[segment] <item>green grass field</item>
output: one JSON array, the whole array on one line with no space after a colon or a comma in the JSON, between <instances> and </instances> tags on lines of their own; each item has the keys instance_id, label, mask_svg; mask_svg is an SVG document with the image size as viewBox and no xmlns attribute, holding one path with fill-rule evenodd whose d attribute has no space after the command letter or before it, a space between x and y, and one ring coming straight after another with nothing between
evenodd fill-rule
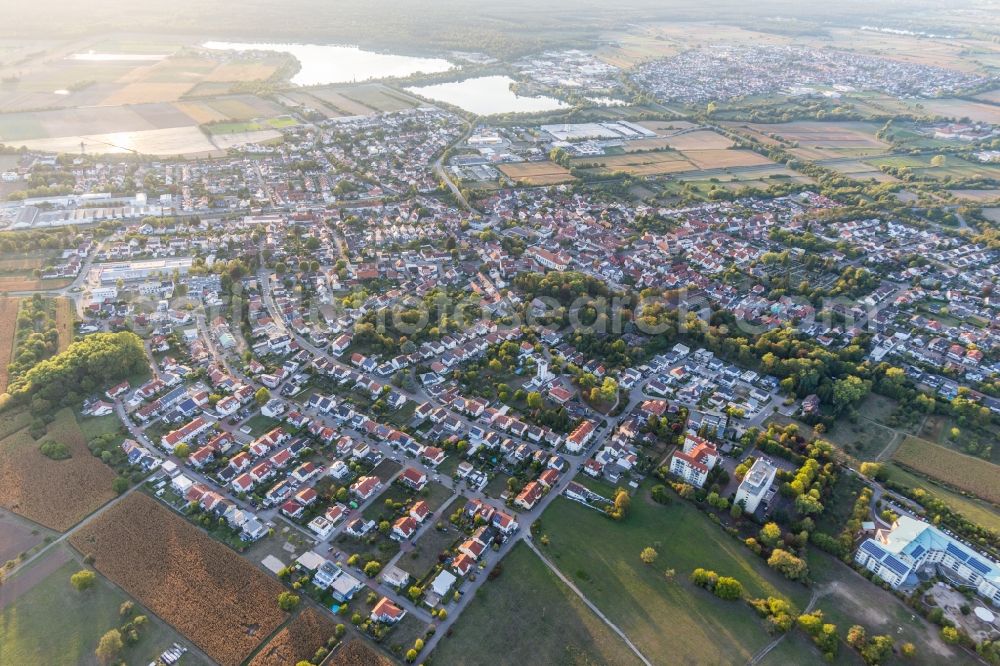
<instances>
[{"instance_id":1,"label":"green grass field","mask_svg":"<svg viewBox=\"0 0 1000 666\"><path fill-rule=\"evenodd\" d=\"M641 663L619 638L523 544L518 544L502 562L503 572L497 579L485 583L452 629L453 635L443 639L433 655L434 664L461 665L484 664L497 665L550 664L582 666L599 664L630 665Z\"/></svg>"},{"instance_id":2,"label":"green grass field","mask_svg":"<svg viewBox=\"0 0 1000 666\"><path fill-rule=\"evenodd\" d=\"M234 122L224 123L216 123L204 125L204 127L209 133L214 135L225 134L232 134L285 128L298 124L295 119L288 117L280 117L257 121Z\"/></svg>"},{"instance_id":3,"label":"green grass field","mask_svg":"<svg viewBox=\"0 0 1000 666\"><path fill-rule=\"evenodd\" d=\"M597 512L561 497L556 499L543 515L541 532L549 537L548 553L558 567L637 644L640 650L654 663L723 664L744 663L771 641L757 615L747 605L723 601L689 583L689 575L697 566L740 579L750 597L779 596L791 600L799 610L805 607L809 594L806 588L779 577L742 545L681 499L665 507L649 500L647 483L641 487L624 522L615 522ZM654 566L642 564L638 554L649 545L660 553ZM793 663L814 663L820 656L811 647L797 655ZM671 567L676 571L675 581L668 583L663 572Z\"/></svg>"},{"instance_id":4,"label":"green grass field","mask_svg":"<svg viewBox=\"0 0 1000 666\"><path fill-rule=\"evenodd\" d=\"M839 635L843 638L852 625L859 624L865 627L868 635L887 634L892 636L897 646L910 641L917 647L917 655L911 660L896 660L890 663L910 664L975 663L961 652L944 644L935 629L887 591L873 584L830 555L814 549L807 555L815 590L822 592L815 607L823 611L825 620L837 625ZM842 643L840 651L842 657L853 657L848 647ZM802 663L787 660L783 663Z\"/></svg>"},{"instance_id":5,"label":"green grass field","mask_svg":"<svg viewBox=\"0 0 1000 666\"><path fill-rule=\"evenodd\" d=\"M7 585L16 586L21 575L26 579L41 574L45 577L0 610L0 664L39 664L72 666L97 663L94 650L101 636L110 629L120 627L125 621L119 616L119 607L130 598L100 575L94 588L79 593L70 585L70 576L84 566L74 558L44 576L45 558L57 556L58 552L52 552L13 578ZM121 656L127 663L144 664L154 661L162 651L170 647L176 641L191 646L171 628L136 603L134 615L145 614L149 620L137 644L126 647ZM190 652L183 659L184 664L202 664L198 657Z\"/></svg>"}]
</instances>

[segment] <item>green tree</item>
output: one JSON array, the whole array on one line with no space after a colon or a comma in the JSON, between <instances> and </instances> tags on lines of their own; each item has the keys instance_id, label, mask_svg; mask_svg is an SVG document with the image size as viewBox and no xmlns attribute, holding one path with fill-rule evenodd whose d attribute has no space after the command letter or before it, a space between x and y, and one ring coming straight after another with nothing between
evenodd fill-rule
<instances>
[{"instance_id":1,"label":"green tree","mask_svg":"<svg viewBox=\"0 0 1000 666\"><path fill-rule=\"evenodd\" d=\"M190 453L190 448L187 443L181 442L175 446L174 451L174 455L181 459L185 459L189 457Z\"/></svg>"},{"instance_id":2,"label":"green tree","mask_svg":"<svg viewBox=\"0 0 1000 666\"><path fill-rule=\"evenodd\" d=\"M781 538L781 528L774 522L767 522L761 529L758 536L759 537L759 541L769 547L775 547Z\"/></svg>"},{"instance_id":3,"label":"green tree","mask_svg":"<svg viewBox=\"0 0 1000 666\"><path fill-rule=\"evenodd\" d=\"M84 591L93 587L96 583L96 575L93 571L84 569L77 572L71 575L70 580L73 587L78 591Z\"/></svg>"},{"instance_id":4,"label":"green tree","mask_svg":"<svg viewBox=\"0 0 1000 666\"><path fill-rule=\"evenodd\" d=\"M718 578L713 591L716 596L725 600L737 600L742 598L744 590L742 584L735 578L723 576Z\"/></svg>"},{"instance_id":5,"label":"green tree","mask_svg":"<svg viewBox=\"0 0 1000 666\"><path fill-rule=\"evenodd\" d=\"M808 574L808 569L805 561L789 552L779 548L775 548L772 553L767 562L769 566L778 571L791 580L803 580Z\"/></svg>"},{"instance_id":6,"label":"green tree","mask_svg":"<svg viewBox=\"0 0 1000 666\"><path fill-rule=\"evenodd\" d=\"M95 655L102 664L108 664L114 661L125 647L121 633L118 629L111 629L102 636L95 651Z\"/></svg>"},{"instance_id":7,"label":"green tree","mask_svg":"<svg viewBox=\"0 0 1000 666\"><path fill-rule=\"evenodd\" d=\"M640 558L642 562L648 565L653 564L656 560L658 556L658 552L654 548L650 547L647 547L642 550L640 554Z\"/></svg>"},{"instance_id":8,"label":"green tree","mask_svg":"<svg viewBox=\"0 0 1000 666\"><path fill-rule=\"evenodd\" d=\"M255 401L258 406L263 406L270 400L271 396L270 391L265 387L261 387L255 394Z\"/></svg>"},{"instance_id":9,"label":"green tree","mask_svg":"<svg viewBox=\"0 0 1000 666\"><path fill-rule=\"evenodd\" d=\"M279 607L282 611L290 612L296 608L300 602L299 596L288 591L284 591L279 594L277 599Z\"/></svg>"}]
</instances>

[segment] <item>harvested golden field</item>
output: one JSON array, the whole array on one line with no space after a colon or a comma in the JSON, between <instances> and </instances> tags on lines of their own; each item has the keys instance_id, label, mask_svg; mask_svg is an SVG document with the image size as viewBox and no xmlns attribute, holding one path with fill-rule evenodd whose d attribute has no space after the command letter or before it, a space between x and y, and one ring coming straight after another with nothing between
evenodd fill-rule
<instances>
[{"instance_id":1,"label":"harvested golden field","mask_svg":"<svg viewBox=\"0 0 1000 666\"><path fill-rule=\"evenodd\" d=\"M247 666L284 666L310 660L318 648L325 646L327 640L335 635L336 622L329 616L309 606L305 609L269 641L254 657Z\"/></svg>"},{"instance_id":2,"label":"harvested golden field","mask_svg":"<svg viewBox=\"0 0 1000 666\"><path fill-rule=\"evenodd\" d=\"M896 463L941 481L950 486L968 492L993 503L1000 503L1000 466L958 452L949 448L912 436L907 436L893 456Z\"/></svg>"},{"instance_id":3,"label":"harvested golden field","mask_svg":"<svg viewBox=\"0 0 1000 666\"><path fill-rule=\"evenodd\" d=\"M5 273L17 273L30 272L35 269L39 269L44 266L45 260L40 257L23 257L19 258L8 258L0 259L0 272Z\"/></svg>"},{"instance_id":4,"label":"harvested golden field","mask_svg":"<svg viewBox=\"0 0 1000 666\"><path fill-rule=\"evenodd\" d=\"M773 164L769 159L752 151L746 150L685 150L682 154L700 169L708 169L753 166Z\"/></svg>"},{"instance_id":5,"label":"harvested golden field","mask_svg":"<svg viewBox=\"0 0 1000 666\"><path fill-rule=\"evenodd\" d=\"M524 162L499 165L499 169L511 179L526 185L548 185L568 182L574 180L568 169L549 161L541 162Z\"/></svg>"},{"instance_id":6,"label":"harvested golden field","mask_svg":"<svg viewBox=\"0 0 1000 666\"><path fill-rule=\"evenodd\" d=\"M681 152L712 150L722 150L727 149L733 146L733 141L724 136L712 131L703 130L699 131L688 132L671 137L665 137L670 147Z\"/></svg>"},{"instance_id":7,"label":"harvested golden field","mask_svg":"<svg viewBox=\"0 0 1000 666\"><path fill-rule=\"evenodd\" d=\"M47 280L37 279L29 279L18 277L10 277L4 276L0 278L0 291L30 291L50 289L60 289L69 285L73 281L69 279L51 279ZM79 147L79 143L77 143L77 150Z\"/></svg>"},{"instance_id":8,"label":"harvested golden field","mask_svg":"<svg viewBox=\"0 0 1000 666\"><path fill-rule=\"evenodd\" d=\"M59 412L42 440L36 441L25 428L0 440L0 505L31 520L58 531L65 531L115 497L112 487L116 475L112 469L93 456L71 410L65 409ZM53 460L41 454L39 444L47 438L68 445L72 455L69 459Z\"/></svg>"},{"instance_id":9,"label":"harvested golden field","mask_svg":"<svg viewBox=\"0 0 1000 666\"><path fill-rule=\"evenodd\" d=\"M277 605L277 596L285 588L225 546L217 542L148 496L135 492L74 533L69 542L84 555L94 555L94 567L120 586L153 612L196 644L214 660L226 666L237 666L288 617Z\"/></svg>"},{"instance_id":10,"label":"harvested golden field","mask_svg":"<svg viewBox=\"0 0 1000 666\"><path fill-rule=\"evenodd\" d=\"M150 103L171 102L178 100L192 88L193 83L181 83L145 81L129 83L117 89L102 100L102 105L113 106Z\"/></svg>"},{"instance_id":11,"label":"harvested golden field","mask_svg":"<svg viewBox=\"0 0 1000 666\"><path fill-rule=\"evenodd\" d=\"M66 297L60 297L55 300L56 307L55 322L58 335L58 351L61 352L65 350L73 340L74 336L74 308L73 301Z\"/></svg>"},{"instance_id":12,"label":"harvested golden field","mask_svg":"<svg viewBox=\"0 0 1000 666\"><path fill-rule=\"evenodd\" d=\"M17 314L19 307L19 298L2 297L0 301L0 392L5 392L9 382L8 364L12 356L15 338Z\"/></svg>"}]
</instances>

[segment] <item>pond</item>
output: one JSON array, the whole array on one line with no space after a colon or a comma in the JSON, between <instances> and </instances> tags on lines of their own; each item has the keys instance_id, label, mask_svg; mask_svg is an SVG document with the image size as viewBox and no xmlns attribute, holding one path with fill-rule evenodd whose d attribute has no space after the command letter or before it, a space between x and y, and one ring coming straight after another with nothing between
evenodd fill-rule
<instances>
[{"instance_id":1,"label":"pond","mask_svg":"<svg viewBox=\"0 0 1000 666\"><path fill-rule=\"evenodd\" d=\"M507 113L535 113L569 108L569 105L555 98L541 96L535 97L517 95L509 88L514 79L501 75L495 75L433 85L406 88L407 90L433 100L444 102L479 115L489 115Z\"/></svg>"},{"instance_id":2,"label":"pond","mask_svg":"<svg viewBox=\"0 0 1000 666\"><path fill-rule=\"evenodd\" d=\"M298 60L301 66L290 82L304 86L343 83L390 77L405 77L419 72L432 73L447 71L454 66L450 61L439 58L425 58L367 51L355 46L269 43L240 43L211 41L203 44L204 48L216 50L281 52L290 54Z\"/></svg>"}]
</instances>

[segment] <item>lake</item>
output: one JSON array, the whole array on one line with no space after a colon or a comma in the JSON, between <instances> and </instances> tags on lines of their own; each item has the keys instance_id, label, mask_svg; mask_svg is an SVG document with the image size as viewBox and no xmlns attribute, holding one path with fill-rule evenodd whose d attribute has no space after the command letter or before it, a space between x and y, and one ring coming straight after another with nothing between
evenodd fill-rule
<instances>
[{"instance_id":1,"label":"lake","mask_svg":"<svg viewBox=\"0 0 1000 666\"><path fill-rule=\"evenodd\" d=\"M534 113L569 108L569 105L555 98L541 96L535 97L517 95L509 88L514 80L501 74L427 86L406 88L407 90L427 98L447 103L479 115L489 115L507 113Z\"/></svg>"},{"instance_id":2,"label":"lake","mask_svg":"<svg viewBox=\"0 0 1000 666\"><path fill-rule=\"evenodd\" d=\"M264 43L238 43L213 41L202 44L204 48L219 50L246 51L267 51L288 53L295 57L301 65L300 70L292 79L292 83L305 86L360 81L390 77L405 77L419 72L428 73L439 73L451 69L454 65L446 59L405 56L367 51L354 46Z\"/></svg>"}]
</instances>

